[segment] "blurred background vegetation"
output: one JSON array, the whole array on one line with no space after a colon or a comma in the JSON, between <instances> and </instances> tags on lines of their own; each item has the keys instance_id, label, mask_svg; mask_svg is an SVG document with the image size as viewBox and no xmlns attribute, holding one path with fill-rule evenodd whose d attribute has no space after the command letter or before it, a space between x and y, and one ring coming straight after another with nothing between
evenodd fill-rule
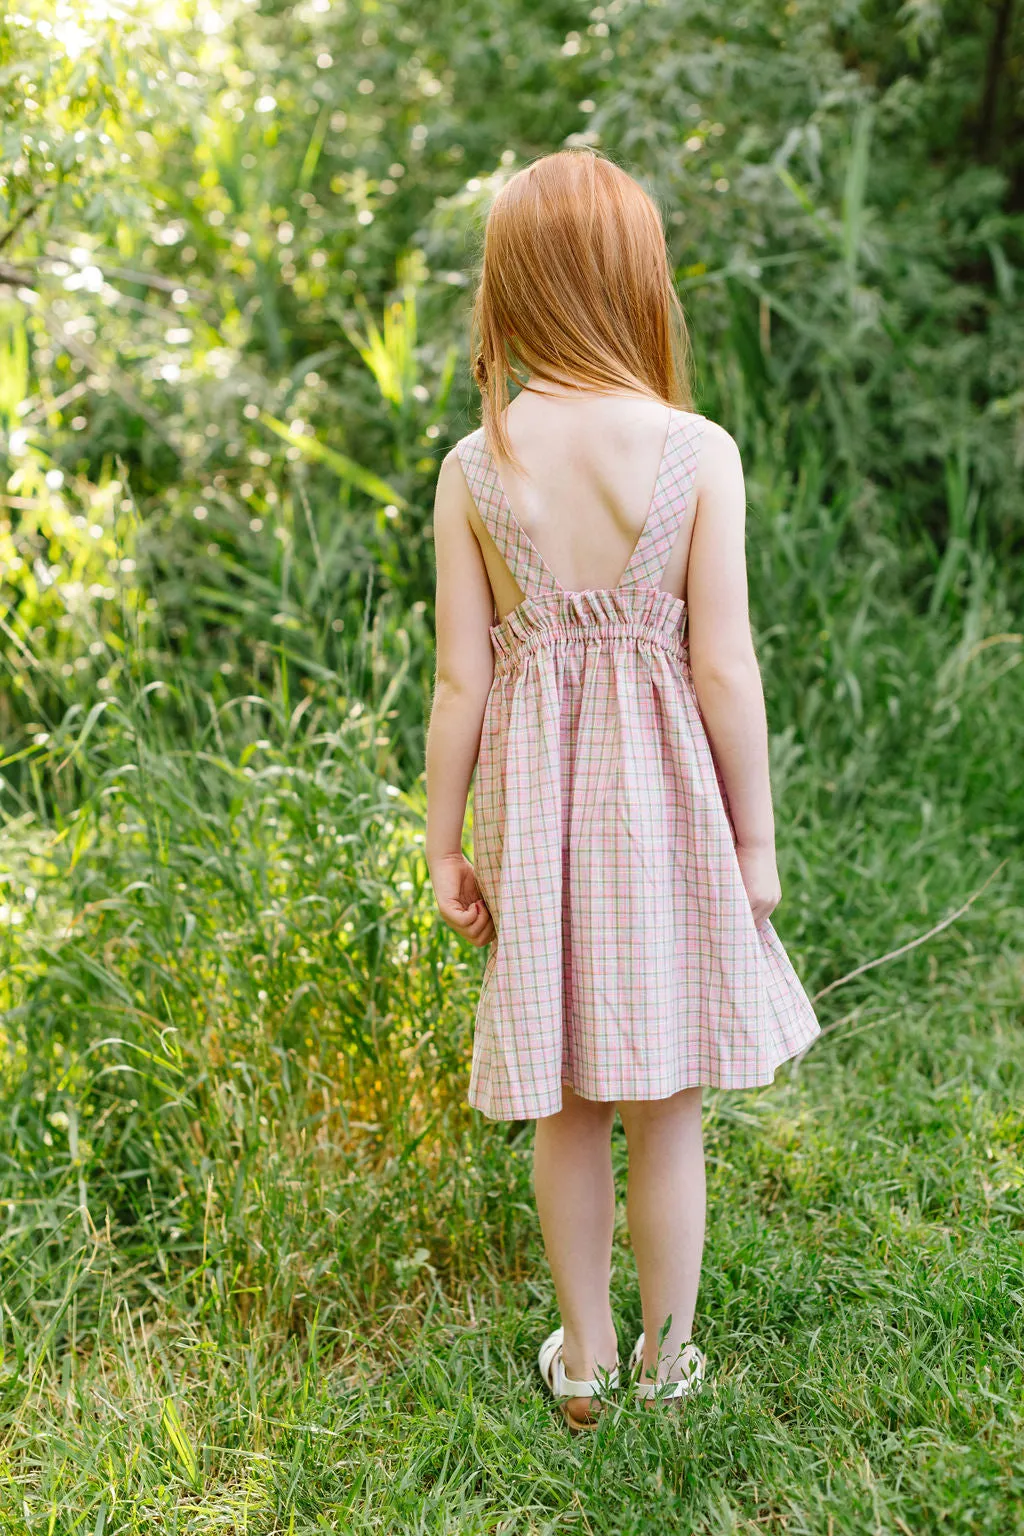
<instances>
[{"instance_id":1,"label":"blurred background vegetation","mask_svg":"<svg viewBox=\"0 0 1024 1536\"><path fill-rule=\"evenodd\" d=\"M1020 1510L1020 1394L1008 1391L1010 1297L1020 1292L1022 718L1024 22L1014 0L754 4L312 0L303 4L16 0L0 23L0 1196L2 1514L11 1530L405 1530L651 1529L685 1513L698 1530L803 1530L926 1530L937 1502L967 1529L1006 1532ZM784 893L778 926L811 992L919 935L983 891L943 935L821 999L825 1038L781 1086L739 1102L708 1096L714 1222L704 1303L726 1388L686 1455L706 1458L692 1480L667 1429L656 1489L612 1449L568 1479L526 1372L552 1307L529 1203L526 1131L482 1126L462 1106L481 956L437 925L423 859L423 734L431 692L432 495L440 458L478 420L465 355L468 305L486 204L502 175L563 144L599 144L658 198L696 346L698 405L737 436L748 472L752 607L768 702ZM868 1366L829 1310L842 1296L910 1341L889 1401L851 1410ZM818 1396L787 1398L771 1452L750 1426L780 1411L781 1377L728 1369L771 1330ZM1000 1346L979 1365L977 1396L951 1410L935 1360L961 1326ZM493 1457L493 1416L550 1440L550 1461ZM634 1526L609 1493L576 1508L570 1486L592 1477L638 1497ZM314 1431L337 1436L340 1405L351 1415L351 1462L320 1458ZM939 1421L944 1437L900 1464L891 1443ZM495 1386L480 1364L482 1307L505 1399L473 1409ZM812 1367L802 1329L820 1306L826 1346ZM946 1220L953 1207L974 1235L961 1253ZM902 1116L916 1163L885 1142ZM636 1319L635 1289L624 1272L620 1307ZM745 1227L752 1188L765 1230Z\"/></svg>"}]
</instances>

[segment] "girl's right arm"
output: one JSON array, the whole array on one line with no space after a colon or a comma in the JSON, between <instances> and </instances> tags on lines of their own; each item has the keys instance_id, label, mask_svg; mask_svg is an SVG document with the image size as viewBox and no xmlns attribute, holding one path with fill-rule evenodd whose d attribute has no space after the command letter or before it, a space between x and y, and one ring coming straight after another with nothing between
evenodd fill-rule
<instances>
[{"instance_id":1,"label":"girl's right arm","mask_svg":"<svg viewBox=\"0 0 1024 1536\"><path fill-rule=\"evenodd\" d=\"M737 445L725 429L710 421L706 424L696 485L697 509L689 556L687 595L690 662L695 692L711 746L722 777L736 836L736 851L755 922L767 917L781 898L776 861L774 818L770 785L767 727L763 690L750 627L745 549L746 500L743 472Z\"/></svg>"}]
</instances>

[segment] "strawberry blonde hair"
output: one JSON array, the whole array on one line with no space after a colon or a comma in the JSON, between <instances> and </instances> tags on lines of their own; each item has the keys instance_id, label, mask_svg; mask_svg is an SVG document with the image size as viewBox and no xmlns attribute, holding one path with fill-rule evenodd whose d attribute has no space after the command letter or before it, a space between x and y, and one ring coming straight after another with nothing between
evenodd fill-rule
<instances>
[{"instance_id":1,"label":"strawberry blonde hair","mask_svg":"<svg viewBox=\"0 0 1024 1536\"><path fill-rule=\"evenodd\" d=\"M492 453L519 468L503 419L509 401L508 380L518 364L534 381L572 381L594 393L639 392L684 410L692 406L689 339L683 310L674 285L660 212L654 201L635 179L598 150L570 148L539 157L511 176L495 195L486 218L481 271L473 305L470 336L473 374L480 389L485 440Z\"/></svg>"}]
</instances>

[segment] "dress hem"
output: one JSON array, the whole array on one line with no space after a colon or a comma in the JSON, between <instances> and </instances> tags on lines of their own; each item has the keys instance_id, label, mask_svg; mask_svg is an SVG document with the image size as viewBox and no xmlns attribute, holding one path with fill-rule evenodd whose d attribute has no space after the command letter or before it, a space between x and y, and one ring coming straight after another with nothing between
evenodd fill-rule
<instances>
[{"instance_id":1,"label":"dress hem","mask_svg":"<svg viewBox=\"0 0 1024 1536\"><path fill-rule=\"evenodd\" d=\"M718 1078L697 1075L696 1080L684 1080L664 1093L630 1096L625 1093L596 1097L580 1092L571 1081L563 1079L561 1086L571 1088L577 1097L587 1102L605 1104L659 1102L689 1088L700 1087L725 1092L745 1091L772 1086L780 1067L802 1054L823 1032L818 1028L788 1054L779 1058L771 1068L769 1077L760 1076L739 1082L725 1082ZM522 1108L515 1112L491 1113L471 1096L467 1098L468 1106L493 1123L525 1121L547 1117L560 1112L561 1104L540 1113Z\"/></svg>"}]
</instances>

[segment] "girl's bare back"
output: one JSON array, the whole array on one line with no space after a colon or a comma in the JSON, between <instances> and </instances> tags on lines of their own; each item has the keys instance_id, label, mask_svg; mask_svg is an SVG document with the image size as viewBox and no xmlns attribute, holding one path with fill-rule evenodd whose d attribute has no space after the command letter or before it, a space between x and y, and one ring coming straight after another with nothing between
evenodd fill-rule
<instances>
[{"instance_id":1,"label":"girl's bare back","mask_svg":"<svg viewBox=\"0 0 1024 1536\"><path fill-rule=\"evenodd\" d=\"M507 425L515 452L528 474L523 476L509 464L500 465L502 484L515 517L563 587L569 590L604 589L616 587L643 529L662 458L671 412L665 405L642 396L583 394L548 385L522 391L507 410ZM467 512L483 553L499 619L503 619L524 596L474 506ZM662 589L681 600L686 598L686 574L692 522L687 521L673 547L662 580Z\"/></svg>"}]
</instances>

